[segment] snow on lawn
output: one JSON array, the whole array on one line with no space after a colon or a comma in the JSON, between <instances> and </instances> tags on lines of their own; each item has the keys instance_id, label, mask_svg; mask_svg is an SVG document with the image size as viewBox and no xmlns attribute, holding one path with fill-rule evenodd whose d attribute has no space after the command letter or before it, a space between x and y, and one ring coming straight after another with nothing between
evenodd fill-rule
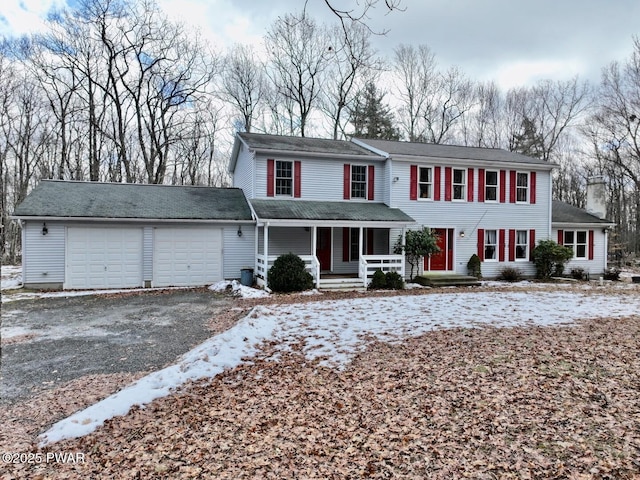
<instances>
[{"instance_id":1,"label":"snow on lawn","mask_svg":"<svg viewBox=\"0 0 640 480\"><path fill-rule=\"evenodd\" d=\"M259 298L268 297L269 295L266 291L260 290L245 286L236 280L231 281L221 281L209 286L209 290L222 293L229 292L236 296L244 298Z\"/></svg>"},{"instance_id":2,"label":"snow on lawn","mask_svg":"<svg viewBox=\"0 0 640 480\"><path fill-rule=\"evenodd\" d=\"M249 315L231 329L208 340L180 358L177 364L151 374L97 403L55 424L39 438L43 446L63 439L83 436L93 431L107 419L126 414L133 405L144 405L159 397L165 396L188 380L214 377L226 368L233 368L256 353L260 343L266 340L278 340L282 351L286 351L294 343L304 342L303 351L308 358L321 358L324 365L341 368L372 339L394 342L440 328L493 326L502 327L537 325L542 326L570 324L580 319L636 315L640 313L640 295L604 295L595 293L565 292L470 292L469 291L411 296L375 297L255 307Z\"/></svg>"},{"instance_id":3,"label":"snow on lawn","mask_svg":"<svg viewBox=\"0 0 640 480\"><path fill-rule=\"evenodd\" d=\"M0 290L5 290L21 288L22 284L22 268L20 265L16 266L8 266L2 265L0 271L1 272L0 279Z\"/></svg>"}]
</instances>

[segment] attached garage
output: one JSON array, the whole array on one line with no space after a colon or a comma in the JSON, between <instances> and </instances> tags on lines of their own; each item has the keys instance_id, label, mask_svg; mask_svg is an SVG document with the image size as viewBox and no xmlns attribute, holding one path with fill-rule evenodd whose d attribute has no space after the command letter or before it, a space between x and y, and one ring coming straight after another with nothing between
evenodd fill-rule
<instances>
[{"instance_id":1,"label":"attached garage","mask_svg":"<svg viewBox=\"0 0 640 480\"><path fill-rule=\"evenodd\" d=\"M153 278L152 287L204 285L223 280L222 237L222 227L158 227L153 229Z\"/></svg>"},{"instance_id":2,"label":"attached garage","mask_svg":"<svg viewBox=\"0 0 640 480\"><path fill-rule=\"evenodd\" d=\"M43 180L16 209L13 216L21 221L23 246L23 285L28 288L49 289L101 289L141 287L202 286L226 279L240 278L241 269L253 265L255 249L255 222L242 190L234 188L221 188ZM223 261L224 251L229 256Z\"/></svg>"},{"instance_id":3,"label":"attached garage","mask_svg":"<svg viewBox=\"0 0 640 480\"><path fill-rule=\"evenodd\" d=\"M143 264L143 233L142 228L128 227L68 227L66 235L66 259L64 288L69 289L116 288L139 287L143 286L142 268Z\"/></svg>"}]
</instances>

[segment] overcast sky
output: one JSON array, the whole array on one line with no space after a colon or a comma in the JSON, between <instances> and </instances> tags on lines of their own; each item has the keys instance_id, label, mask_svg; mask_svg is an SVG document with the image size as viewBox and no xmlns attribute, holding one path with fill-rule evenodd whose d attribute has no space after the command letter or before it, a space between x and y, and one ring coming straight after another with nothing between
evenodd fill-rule
<instances>
[{"instance_id":1,"label":"overcast sky","mask_svg":"<svg viewBox=\"0 0 640 480\"><path fill-rule=\"evenodd\" d=\"M624 61L631 55L634 35L640 35L640 0L401 0L405 10L386 14L382 5L370 13L370 24L375 31L389 30L386 35L374 37L374 44L380 53L390 58L395 47L402 44L428 44L443 67L457 65L473 80L495 80L504 88L532 84L541 78L568 79L577 74L582 78L598 82L600 69L615 60ZM221 49L235 42L259 42L269 26L278 16L301 9L304 0L157 0L170 16L196 26ZM26 33L41 28L40 20L53 5L65 5L65 0L0 0L0 36ZM308 0L310 12L318 21L335 22L322 0ZM354 0L333 0L336 5L355 4Z\"/></svg>"}]
</instances>

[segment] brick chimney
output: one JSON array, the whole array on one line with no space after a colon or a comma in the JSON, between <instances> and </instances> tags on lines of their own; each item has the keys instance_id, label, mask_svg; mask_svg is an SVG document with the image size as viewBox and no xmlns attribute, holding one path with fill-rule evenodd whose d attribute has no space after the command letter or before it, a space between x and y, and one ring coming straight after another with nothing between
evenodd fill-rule
<instances>
[{"instance_id":1,"label":"brick chimney","mask_svg":"<svg viewBox=\"0 0 640 480\"><path fill-rule=\"evenodd\" d=\"M600 219L605 219L607 214L606 201L606 190L604 176L592 176L587 179L587 186L586 211Z\"/></svg>"}]
</instances>

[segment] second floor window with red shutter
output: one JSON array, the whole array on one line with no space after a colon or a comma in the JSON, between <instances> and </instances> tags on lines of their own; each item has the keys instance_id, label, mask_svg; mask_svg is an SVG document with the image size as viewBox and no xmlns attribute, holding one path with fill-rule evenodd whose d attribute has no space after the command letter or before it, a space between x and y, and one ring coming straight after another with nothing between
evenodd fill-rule
<instances>
[{"instance_id":1,"label":"second floor window with red shutter","mask_svg":"<svg viewBox=\"0 0 640 480\"><path fill-rule=\"evenodd\" d=\"M419 199L432 199L432 184L433 186L432 167L419 167L418 186Z\"/></svg>"},{"instance_id":2,"label":"second floor window with red shutter","mask_svg":"<svg viewBox=\"0 0 640 480\"><path fill-rule=\"evenodd\" d=\"M275 191L276 195L288 196L292 196L293 192L293 173L292 162L288 161L275 161Z\"/></svg>"},{"instance_id":3,"label":"second floor window with red shutter","mask_svg":"<svg viewBox=\"0 0 640 480\"><path fill-rule=\"evenodd\" d=\"M460 169L453 169L453 183L452 181L453 188L453 200L466 200L466 170Z\"/></svg>"},{"instance_id":4,"label":"second floor window with red shutter","mask_svg":"<svg viewBox=\"0 0 640 480\"><path fill-rule=\"evenodd\" d=\"M516 201L519 203L527 203L529 199L528 197L529 183L529 174L527 173L517 172L516 195Z\"/></svg>"},{"instance_id":5,"label":"second floor window with red shutter","mask_svg":"<svg viewBox=\"0 0 640 480\"><path fill-rule=\"evenodd\" d=\"M487 170L485 173L485 202L496 202L498 198L498 192L499 184L498 186L499 178L498 171L493 171Z\"/></svg>"},{"instance_id":6,"label":"second floor window with red shutter","mask_svg":"<svg viewBox=\"0 0 640 480\"><path fill-rule=\"evenodd\" d=\"M351 165L351 198L358 198L367 199L367 166L363 165Z\"/></svg>"}]
</instances>

